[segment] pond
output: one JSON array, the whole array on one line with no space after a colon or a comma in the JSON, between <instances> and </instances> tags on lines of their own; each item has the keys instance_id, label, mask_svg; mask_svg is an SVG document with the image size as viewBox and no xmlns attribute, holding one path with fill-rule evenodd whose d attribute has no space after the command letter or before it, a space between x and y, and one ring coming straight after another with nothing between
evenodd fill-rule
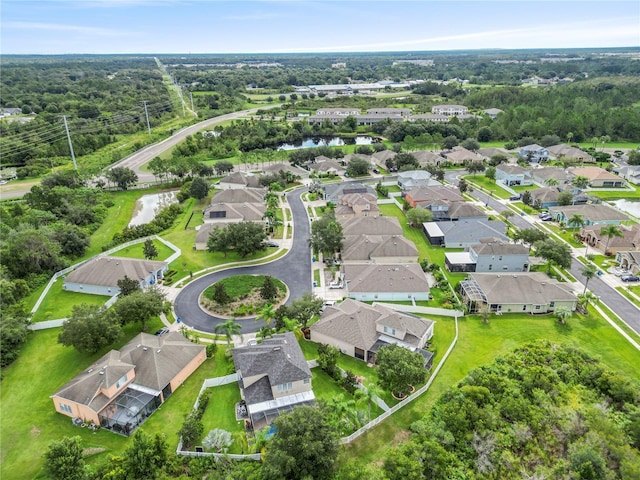
<instances>
[{"instance_id":1,"label":"pond","mask_svg":"<svg viewBox=\"0 0 640 480\"><path fill-rule=\"evenodd\" d=\"M282 144L276 148L279 150L293 150L307 148L316 148L325 146L334 147L332 146L355 145L370 145L378 142L378 139L370 136L358 136L349 138L337 137L310 137L304 138L299 142Z\"/></svg>"},{"instance_id":2,"label":"pond","mask_svg":"<svg viewBox=\"0 0 640 480\"><path fill-rule=\"evenodd\" d=\"M139 199L137 200L129 227L139 225L151 222L162 208L174 203L177 203L177 196L178 190L153 194L144 195Z\"/></svg>"},{"instance_id":3,"label":"pond","mask_svg":"<svg viewBox=\"0 0 640 480\"><path fill-rule=\"evenodd\" d=\"M618 199L620 200L611 201L611 203L621 210L638 218L640 218L640 200L636 200Z\"/></svg>"}]
</instances>

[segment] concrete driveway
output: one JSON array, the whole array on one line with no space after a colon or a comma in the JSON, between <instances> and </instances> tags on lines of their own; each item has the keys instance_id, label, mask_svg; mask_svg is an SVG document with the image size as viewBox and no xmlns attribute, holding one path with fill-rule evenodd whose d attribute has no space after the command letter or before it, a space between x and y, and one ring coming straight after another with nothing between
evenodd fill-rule
<instances>
[{"instance_id":1,"label":"concrete driveway","mask_svg":"<svg viewBox=\"0 0 640 480\"><path fill-rule=\"evenodd\" d=\"M291 249L285 256L266 264L234 268L205 275L194 280L184 287L175 299L174 308L176 315L181 318L182 322L186 325L200 331L213 333L215 326L226 320L210 314L201 309L198 301L201 294L208 286L224 278L241 274L269 275L279 279L287 285L289 292L288 303L312 290L311 261L311 254L308 243L310 228L307 212L300 197L307 189L301 188L286 195L291 209L293 225L293 240ZM256 332L266 324L262 321L257 322L254 317L235 320L242 326L242 333Z\"/></svg>"}]
</instances>

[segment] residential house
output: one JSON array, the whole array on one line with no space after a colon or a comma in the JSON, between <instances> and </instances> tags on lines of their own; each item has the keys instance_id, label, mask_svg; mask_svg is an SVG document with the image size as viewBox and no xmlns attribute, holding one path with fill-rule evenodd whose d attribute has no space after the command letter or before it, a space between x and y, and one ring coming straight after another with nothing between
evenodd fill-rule
<instances>
[{"instance_id":1,"label":"residential house","mask_svg":"<svg viewBox=\"0 0 640 480\"><path fill-rule=\"evenodd\" d=\"M263 168L263 173L268 174L278 173L283 172L288 172L298 177L305 178L309 177L309 172L301 168L292 165L288 163L275 163L273 164L269 164Z\"/></svg>"},{"instance_id":2,"label":"residential house","mask_svg":"<svg viewBox=\"0 0 640 480\"><path fill-rule=\"evenodd\" d=\"M620 267L631 272L632 274L636 275L640 275L640 250L635 250L631 251L620 251L616 253L616 261Z\"/></svg>"},{"instance_id":3,"label":"residential house","mask_svg":"<svg viewBox=\"0 0 640 480\"><path fill-rule=\"evenodd\" d=\"M548 147L550 155L557 159L561 159L564 158L576 160L582 162L586 162L590 163L595 161L594 157L578 148L569 145L563 144Z\"/></svg>"},{"instance_id":4,"label":"residential house","mask_svg":"<svg viewBox=\"0 0 640 480\"><path fill-rule=\"evenodd\" d=\"M446 161L452 164L457 165L461 165L468 162L482 162L484 157L463 147L459 146L454 146L452 150L444 153L443 154Z\"/></svg>"},{"instance_id":5,"label":"residential house","mask_svg":"<svg viewBox=\"0 0 640 480\"><path fill-rule=\"evenodd\" d=\"M203 223L238 223L244 221L259 222L263 222L264 215L266 211L266 205L263 203L214 203L203 210Z\"/></svg>"},{"instance_id":6,"label":"residential house","mask_svg":"<svg viewBox=\"0 0 640 480\"><path fill-rule=\"evenodd\" d=\"M372 162L381 167L387 170L388 168L386 164L387 160L395 158L397 153L391 150L382 150L382 151L374 153L371 157Z\"/></svg>"},{"instance_id":7,"label":"residential house","mask_svg":"<svg viewBox=\"0 0 640 480\"><path fill-rule=\"evenodd\" d=\"M321 108L316 111L316 116L332 116L336 115L345 118L348 116L357 116L362 112L356 108Z\"/></svg>"},{"instance_id":8,"label":"residential house","mask_svg":"<svg viewBox=\"0 0 640 480\"><path fill-rule=\"evenodd\" d=\"M420 150L416 151L408 152L415 157L421 167L425 167L431 165L438 166L446 160L442 156L431 151L425 150Z\"/></svg>"},{"instance_id":9,"label":"residential house","mask_svg":"<svg viewBox=\"0 0 640 480\"><path fill-rule=\"evenodd\" d=\"M449 248L466 248L478 243L483 239L496 239L505 242L509 242L510 240L506 233L507 226L504 222L495 220L481 219L463 219L456 221L434 222L428 222L423 224L423 231L431 245L439 245Z\"/></svg>"},{"instance_id":10,"label":"residential house","mask_svg":"<svg viewBox=\"0 0 640 480\"><path fill-rule=\"evenodd\" d=\"M345 238L349 236L368 235L380 235L380 234L401 236L403 231L398 218L394 216L368 216L366 217L356 217L345 219L337 219L342 227L343 234Z\"/></svg>"},{"instance_id":11,"label":"residential house","mask_svg":"<svg viewBox=\"0 0 640 480\"><path fill-rule=\"evenodd\" d=\"M432 113L428 114L415 114L410 117L410 121L414 122L417 120L422 120L430 122L439 123L448 123L451 117L449 115Z\"/></svg>"},{"instance_id":12,"label":"residential house","mask_svg":"<svg viewBox=\"0 0 640 480\"><path fill-rule=\"evenodd\" d=\"M521 147L518 152L518 158L529 161L531 163L541 163L546 162L549 158L550 154L549 150L537 144L533 144Z\"/></svg>"},{"instance_id":13,"label":"residential house","mask_svg":"<svg viewBox=\"0 0 640 480\"><path fill-rule=\"evenodd\" d=\"M322 175L333 175L342 176L346 171L346 169L339 161L331 159L327 159L326 161L318 162L309 165L310 169Z\"/></svg>"},{"instance_id":14,"label":"residential house","mask_svg":"<svg viewBox=\"0 0 640 480\"><path fill-rule=\"evenodd\" d=\"M559 282L549 277L543 272L530 272L526 273L510 273L506 274L494 273L472 273L464 280L460 282L460 289L464 303L468 306L470 313L477 313L486 304L492 313L519 313L544 314L553 312L559 307L566 307L573 311L577 304L577 299L572 290L570 285L565 282Z\"/></svg>"},{"instance_id":15,"label":"residential house","mask_svg":"<svg viewBox=\"0 0 640 480\"><path fill-rule=\"evenodd\" d=\"M482 156L484 160L489 160L496 155L500 155L510 159L511 153L507 150L503 148L492 147L490 148L481 148L477 150L477 153Z\"/></svg>"},{"instance_id":16,"label":"residential house","mask_svg":"<svg viewBox=\"0 0 640 480\"><path fill-rule=\"evenodd\" d=\"M518 165L514 165L502 163L497 166L495 176L497 181L499 181L508 186L522 186L533 185L533 181L530 175L530 171Z\"/></svg>"},{"instance_id":17,"label":"residential house","mask_svg":"<svg viewBox=\"0 0 640 480\"><path fill-rule=\"evenodd\" d=\"M478 206L468 202L453 202L448 205L448 209L443 216L436 220L452 220L450 221L469 220L486 219L487 217L484 211ZM435 214L433 219L436 219Z\"/></svg>"},{"instance_id":18,"label":"residential house","mask_svg":"<svg viewBox=\"0 0 640 480\"><path fill-rule=\"evenodd\" d=\"M582 167L569 169L570 172L577 177L584 177L588 179L591 187L597 188L601 188L624 187L625 184L624 179L599 167L592 166L588 167Z\"/></svg>"},{"instance_id":19,"label":"residential house","mask_svg":"<svg viewBox=\"0 0 640 480\"><path fill-rule=\"evenodd\" d=\"M529 272L529 249L521 244L517 244L491 240L484 240L479 243L471 246L464 252L445 252L445 264L448 270L452 272Z\"/></svg>"},{"instance_id":20,"label":"residential house","mask_svg":"<svg viewBox=\"0 0 640 480\"><path fill-rule=\"evenodd\" d=\"M549 207L549 211L554 221L560 222L566 224L573 215L580 214L585 222L585 226L609 224L618 225L625 221L629 220L628 216L621 212L607 205L601 204L587 204L583 205Z\"/></svg>"},{"instance_id":21,"label":"residential house","mask_svg":"<svg viewBox=\"0 0 640 480\"><path fill-rule=\"evenodd\" d=\"M340 196L334 210L336 218L344 219L345 218L369 216L378 216L380 212L377 202L377 195L370 193L348 193Z\"/></svg>"},{"instance_id":22,"label":"residential house","mask_svg":"<svg viewBox=\"0 0 640 480\"><path fill-rule=\"evenodd\" d=\"M262 188L258 189L246 188L248 189L232 189L219 191L212 196L210 204L229 203L263 203L265 198L266 190Z\"/></svg>"},{"instance_id":23,"label":"residential house","mask_svg":"<svg viewBox=\"0 0 640 480\"><path fill-rule=\"evenodd\" d=\"M218 185L220 189L234 189L257 188L261 188L259 181L259 176L251 173L243 172L234 172L219 180Z\"/></svg>"},{"instance_id":24,"label":"residential house","mask_svg":"<svg viewBox=\"0 0 640 480\"><path fill-rule=\"evenodd\" d=\"M621 237L614 236L610 238L603 235L602 230L607 225L593 225L585 226L581 232L581 239L589 244L589 246L597 248L607 252L607 254L617 253L623 251L627 251L640 250L640 226L636 224L629 226L620 225L619 228L622 235Z\"/></svg>"},{"instance_id":25,"label":"residential house","mask_svg":"<svg viewBox=\"0 0 640 480\"><path fill-rule=\"evenodd\" d=\"M372 125L383 121L390 120L396 122L400 122L405 120L405 117L398 113L390 114L376 114L369 113L365 114L357 115L356 119L359 126L366 125Z\"/></svg>"},{"instance_id":26,"label":"residential house","mask_svg":"<svg viewBox=\"0 0 640 480\"><path fill-rule=\"evenodd\" d=\"M119 350L112 350L77 376L51 396L57 412L81 421L90 422L118 433L129 435L153 413L206 359L206 347L187 340L179 332L171 332L161 336L140 333Z\"/></svg>"},{"instance_id":27,"label":"residential house","mask_svg":"<svg viewBox=\"0 0 640 480\"><path fill-rule=\"evenodd\" d=\"M393 310L376 303L370 305L350 299L346 299L339 304L327 307L318 321L310 326L310 339L315 342L334 346L339 349L342 353L369 363L375 363L376 352L381 348L387 345L395 344L422 354L425 359L425 367L430 368L432 363L433 353L425 350L428 341L433 337L435 322L430 320Z\"/></svg>"},{"instance_id":28,"label":"residential house","mask_svg":"<svg viewBox=\"0 0 640 480\"><path fill-rule=\"evenodd\" d=\"M414 189L425 187L443 185L435 179L433 179L431 174L425 170L412 170L410 171L405 171L398 173L397 178L398 184L404 193Z\"/></svg>"},{"instance_id":29,"label":"residential house","mask_svg":"<svg viewBox=\"0 0 640 480\"><path fill-rule=\"evenodd\" d=\"M425 274L417 263L407 264L342 264L343 279L347 290L347 296L356 300L365 301L379 301L426 300L430 298L430 286Z\"/></svg>"},{"instance_id":30,"label":"residential house","mask_svg":"<svg viewBox=\"0 0 640 480\"><path fill-rule=\"evenodd\" d=\"M458 105L438 105L433 107L432 108L432 113L437 114L451 116L457 116L464 115L468 113L468 109L466 106Z\"/></svg>"},{"instance_id":31,"label":"residential house","mask_svg":"<svg viewBox=\"0 0 640 480\"><path fill-rule=\"evenodd\" d=\"M483 109L483 114L489 116L492 120L496 118L500 113L504 113L504 111L500 109L496 108L491 108L487 109Z\"/></svg>"},{"instance_id":32,"label":"residential house","mask_svg":"<svg viewBox=\"0 0 640 480\"><path fill-rule=\"evenodd\" d=\"M383 231L379 234L345 235L341 252L340 257L343 263L378 263L385 264L400 263L404 264L411 263L416 263L418 260L418 251L415 244L400 234L393 235L387 234Z\"/></svg>"},{"instance_id":33,"label":"residential house","mask_svg":"<svg viewBox=\"0 0 640 480\"><path fill-rule=\"evenodd\" d=\"M431 207L435 202L442 201L447 203L460 202L464 202L465 200L459 192L457 188L446 186L440 184L436 186L430 185L412 189L405 194L405 200L410 207L414 207L419 206L423 208L431 209Z\"/></svg>"},{"instance_id":34,"label":"residential house","mask_svg":"<svg viewBox=\"0 0 640 480\"><path fill-rule=\"evenodd\" d=\"M340 196L355 193L370 193L377 196L375 189L368 185L364 185L358 182L346 182L341 183L333 183L322 185L324 198L327 202L338 203Z\"/></svg>"},{"instance_id":35,"label":"residential house","mask_svg":"<svg viewBox=\"0 0 640 480\"><path fill-rule=\"evenodd\" d=\"M380 115L397 116L406 117L411 116L412 110L408 108L371 108L366 110L366 113L372 115Z\"/></svg>"},{"instance_id":36,"label":"residential house","mask_svg":"<svg viewBox=\"0 0 640 480\"><path fill-rule=\"evenodd\" d=\"M275 418L297 406L315 404L315 396L312 390L312 374L294 334L288 332L263 339L262 343L235 348L231 352L238 379L242 399L245 401L248 415L251 420L254 430L258 430L272 423Z\"/></svg>"},{"instance_id":37,"label":"residential house","mask_svg":"<svg viewBox=\"0 0 640 480\"><path fill-rule=\"evenodd\" d=\"M529 171L529 173L534 181L535 182L542 185L548 185L552 183L559 186L570 184L576 176L568 172L564 169L556 167L542 167L540 168L534 168Z\"/></svg>"},{"instance_id":38,"label":"residential house","mask_svg":"<svg viewBox=\"0 0 640 480\"><path fill-rule=\"evenodd\" d=\"M63 290L91 294L114 296L120 293L117 282L125 277L138 281L141 288L155 284L163 278L164 274L168 269L168 263L160 261L109 256L97 256L85 262L64 277Z\"/></svg>"},{"instance_id":39,"label":"residential house","mask_svg":"<svg viewBox=\"0 0 640 480\"><path fill-rule=\"evenodd\" d=\"M614 168L613 171L614 172L627 181L635 185L640 185L640 168L639 164L634 166L627 166Z\"/></svg>"}]
</instances>

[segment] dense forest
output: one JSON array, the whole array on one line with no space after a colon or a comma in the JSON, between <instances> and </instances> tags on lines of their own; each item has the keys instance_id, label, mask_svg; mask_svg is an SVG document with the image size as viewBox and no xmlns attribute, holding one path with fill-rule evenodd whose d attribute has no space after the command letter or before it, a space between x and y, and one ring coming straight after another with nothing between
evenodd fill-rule
<instances>
[{"instance_id":1,"label":"dense forest","mask_svg":"<svg viewBox=\"0 0 640 480\"><path fill-rule=\"evenodd\" d=\"M539 342L526 345L495 360L492 364L473 370L464 380L441 396L427 416L412 425L413 435L409 442L392 450L384 461L384 471L389 479L498 479L546 478L569 479L640 479L640 388L626 377L606 369L596 360L577 348Z\"/></svg>"}]
</instances>

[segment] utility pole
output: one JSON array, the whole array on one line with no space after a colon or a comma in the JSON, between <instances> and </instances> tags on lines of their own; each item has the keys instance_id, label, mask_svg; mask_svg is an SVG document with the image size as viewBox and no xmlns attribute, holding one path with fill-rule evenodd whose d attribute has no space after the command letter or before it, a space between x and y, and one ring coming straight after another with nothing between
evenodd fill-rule
<instances>
[{"instance_id":1,"label":"utility pole","mask_svg":"<svg viewBox=\"0 0 640 480\"><path fill-rule=\"evenodd\" d=\"M77 170L77 165L75 156L73 148L69 130L66 117L67 116L63 115L63 119L66 133L70 150L70 152L75 170Z\"/></svg>"},{"instance_id":2,"label":"utility pole","mask_svg":"<svg viewBox=\"0 0 640 480\"><path fill-rule=\"evenodd\" d=\"M151 131L148 113L147 106L147 102L145 101L143 101L144 108L145 112L147 127L149 135L151 135Z\"/></svg>"}]
</instances>

